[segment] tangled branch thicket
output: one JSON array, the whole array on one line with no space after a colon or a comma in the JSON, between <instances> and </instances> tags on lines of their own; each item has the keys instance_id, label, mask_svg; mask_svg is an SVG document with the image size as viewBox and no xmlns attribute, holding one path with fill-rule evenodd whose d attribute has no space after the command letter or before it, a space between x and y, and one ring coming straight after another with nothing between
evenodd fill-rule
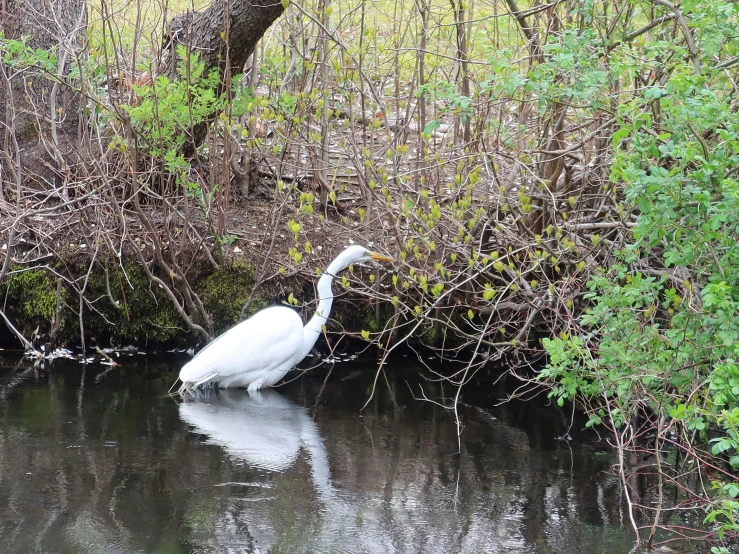
<instances>
[{"instance_id":1,"label":"tangled branch thicket","mask_svg":"<svg viewBox=\"0 0 739 554\"><path fill-rule=\"evenodd\" d=\"M614 119L610 106L624 93L605 89L607 59L596 47L574 68L564 67L558 56L545 53L542 44L561 42L568 33L556 8L511 13L496 4L472 6L394 5L389 7L294 4L264 39L243 76L229 76L231 87L223 89L224 77L180 46L177 70L170 72L156 38L165 32L147 27L145 6L139 6L134 28L122 25L132 14L112 12L108 4L92 9L90 41L77 49L43 54L14 39L4 41L6 84L34 75L57 89L26 106L9 101L7 135L18 135L12 125L19 110L33 114L37 130L57 122L46 104L60 88L71 87L80 95L79 130L74 155L45 165L52 177L25 171L9 140L4 151L8 168L3 200L12 254L6 258L27 267L50 256L62 260L78 237L93 237L86 246L92 260L116 260L128 251L167 295L190 329L209 337L212 324L187 279L195 250L214 267L233 254L236 245L246 259L264 257L265 245L271 246L265 277L282 267L285 272L310 274L351 237L400 254L402 265L365 291L381 307L391 306L393 344L426 331L429 345L457 351L477 345L479 364L505 350L529 345L533 330L569 327L586 276L618 245L633 219L619 207L618 189L607 184ZM184 153L195 128L218 113L207 139L188 159ZM52 134L38 134L42 153L59 150ZM79 296L85 284L78 275L61 276ZM19 246L16 236L38 236L33 248ZM391 329L378 327L370 337L381 342ZM72 72L67 78L57 67L64 59Z\"/></svg>"},{"instance_id":2,"label":"tangled branch thicket","mask_svg":"<svg viewBox=\"0 0 739 554\"><path fill-rule=\"evenodd\" d=\"M397 255L399 262L390 272L349 273L340 283L366 314L364 327L344 331L380 347L383 361L400 344L424 345L465 364L428 369L427 377L462 389L486 363L505 355L513 373L549 353L549 366L523 388L547 385L558 402L577 401L612 436L636 534L655 545L666 528L676 533L665 538L717 539L715 552L724 552L735 527L739 441L732 401L739 397L733 317L739 298L735 276L736 116L737 14L734 4L713 0L675 4L662 0L566 1L520 6L513 0L431 2L424 0L350 4L305 0L291 3L251 55L242 74L228 69L230 25L220 28L223 51L192 48L194 15L185 13L169 24L170 5L91 5L87 42L60 36L52 50L33 49L20 37L2 39L2 76L6 102L0 211L7 247L0 282L31 269L44 269L59 281L49 334L54 339L64 310L76 312L83 346L85 313L100 312L101 301L119 306L130 287L124 259L132 258L190 331L210 340L215 325L192 281L205 271L242 259L254 266L258 285L314 276L351 240ZM86 291L95 267L122 272L121 287L94 299ZM713 532L695 531L697 509L707 509ZM655 474L655 489L635 491L636 474ZM21 113L33 120L34 133L15 127ZM713 472L716 491L694 491ZM300 306L302 289L283 293L288 302ZM22 158L31 142L39 156L34 165ZM628 463L644 453L652 456L648 463ZM456 410L459 392L447 404ZM668 487L677 495L666 504Z\"/></svg>"}]
</instances>

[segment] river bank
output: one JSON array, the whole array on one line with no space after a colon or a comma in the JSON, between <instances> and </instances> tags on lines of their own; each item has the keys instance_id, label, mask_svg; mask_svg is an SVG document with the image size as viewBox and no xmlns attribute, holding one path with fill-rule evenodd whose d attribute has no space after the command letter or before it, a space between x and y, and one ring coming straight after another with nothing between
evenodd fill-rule
<instances>
[{"instance_id":1,"label":"river bank","mask_svg":"<svg viewBox=\"0 0 739 554\"><path fill-rule=\"evenodd\" d=\"M82 335L88 344L101 347L131 345L144 349L192 348L207 342L208 337L187 328L171 298L154 283L131 247L124 243L118 257L95 252L89 236L74 231L82 226L69 226L63 237L32 227L18 237L5 282L0 285L4 312L13 327L34 345L48 348L80 346ZM212 236L197 247L192 244L182 258L189 258L184 276L199 299L208 318L203 324L214 337L241 320L243 308L245 318L266 306L284 303L292 305L306 317L315 308L313 284L317 278L304 269L286 270L284 263L288 259L289 242L285 233L254 223L255 218L234 217L234 227L229 228L229 244L219 244ZM386 322L376 316L387 316L386 310L377 311L375 304L344 289L338 292L329 331L339 329L359 336L362 330L376 330ZM321 229L311 231L310 236L317 245L313 263L329 265L327 260L353 239L338 237L329 231L318 237ZM24 346L6 325L0 331L0 347ZM252 201L245 211L252 215L269 211L269 204ZM356 269L357 278L366 279L373 270ZM155 277L167 278L160 271L150 270ZM47 241L32 240L39 235L46 235ZM136 236L131 242L139 245L142 241ZM143 245L142 252L152 251Z\"/></svg>"}]
</instances>

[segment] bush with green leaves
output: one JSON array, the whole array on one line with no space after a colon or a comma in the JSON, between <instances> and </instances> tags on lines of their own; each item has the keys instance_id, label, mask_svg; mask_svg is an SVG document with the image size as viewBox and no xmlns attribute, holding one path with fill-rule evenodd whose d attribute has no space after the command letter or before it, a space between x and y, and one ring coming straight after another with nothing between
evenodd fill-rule
<instances>
[{"instance_id":1,"label":"bush with green leaves","mask_svg":"<svg viewBox=\"0 0 739 554\"><path fill-rule=\"evenodd\" d=\"M695 52L681 42L657 41L643 47L644 55L652 57L662 77L648 83L633 100L622 102L615 111L619 127L612 139L617 150L611 173L612 182L624 187L623 211L636 210L632 244L617 252L617 262L591 278L586 298L592 305L580 319L580 333L543 341L549 356L549 364L538 377L551 385L550 396L560 404L574 399L586 407L590 415L589 425L602 424L638 450L651 448L638 440L641 429L638 418L646 417L657 442L677 451L682 462L672 467L653 461L663 476L697 507L706 509L705 523L715 530L719 539L739 531L735 518L739 517L737 473L739 469L739 248L739 121L735 72L739 18L736 5L712 0L681 5L690 16L690 30ZM690 468L715 485L708 491L689 490L686 475ZM645 514L659 518L659 511Z\"/></svg>"},{"instance_id":2,"label":"bush with green leaves","mask_svg":"<svg viewBox=\"0 0 739 554\"><path fill-rule=\"evenodd\" d=\"M218 93L220 82L219 72L215 68L206 73L204 63L194 54L184 61L184 47L180 46L177 70L178 78L172 80L165 75L158 75L150 85L133 87L137 97L135 103L123 106L129 117L129 122L135 134L135 144L127 144L123 137L115 137L114 144L120 147L142 149L154 158L161 160L166 174L172 177L179 186L185 186L192 196L202 196L202 191L196 182L188 178L189 164L183 153L183 147L195 127L209 120L214 113L222 109L224 105L224 96Z\"/></svg>"}]
</instances>

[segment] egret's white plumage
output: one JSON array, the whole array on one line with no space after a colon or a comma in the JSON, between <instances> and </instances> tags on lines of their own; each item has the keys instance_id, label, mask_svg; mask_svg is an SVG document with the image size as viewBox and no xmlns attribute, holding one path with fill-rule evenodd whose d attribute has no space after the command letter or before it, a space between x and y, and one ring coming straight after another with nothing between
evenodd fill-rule
<instances>
[{"instance_id":1,"label":"egret's white plumage","mask_svg":"<svg viewBox=\"0 0 739 554\"><path fill-rule=\"evenodd\" d=\"M210 343L192 360L181 369L180 378L184 383L196 383L206 376L214 375L205 382L219 378L218 383L223 388L247 386L251 391L273 385L299 361L298 354L302 349L304 335L302 320L295 311L287 307L276 306L262 310L249 319L240 323Z\"/></svg>"},{"instance_id":2,"label":"egret's white plumage","mask_svg":"<svg viewBox=\"0 0 739 554\"><path fill-rule=\"evenodd\" d=\"M388 257L372 252L361 246L353 245L344 250L329 266L317 285L319 299L318 310L304 328L301 318L295 311L287 307L279 306L264 309L247 320L240 323L210 343L182 368L179 377L182 382L179 392L184 393L203 384L214 384L222 388L237 387L247 387L251 391L274 385L291 369L309 353L318 339L330 313L333 299L331 284L334 276L351 264L370 260L393 261Z\"/></svg>"}]
</instances>

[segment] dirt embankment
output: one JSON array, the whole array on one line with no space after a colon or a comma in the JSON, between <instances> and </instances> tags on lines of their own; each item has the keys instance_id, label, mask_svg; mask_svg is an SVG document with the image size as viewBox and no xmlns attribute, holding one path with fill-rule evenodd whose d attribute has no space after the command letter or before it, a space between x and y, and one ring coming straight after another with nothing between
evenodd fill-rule
<instances>
[{"instance_id":1,"label":"dirt embankment","mask_svg":"<svg viewBox=\"0 0 739 554\"><path fill-rule=\"evenodd\" d=\"M16 331L37 347L80 345L82 334L89 345L105 347L127 345L153 349L196 346L207 341L208 337L188 329L170 298L150 279L132 247L136 245L147 256L154 257L153 244L147 243L146 228L134 219L129 220L125 239L112 225L104 239L94 230L98 225L85 219L85 210L71 212L68 218L37 216L25 219L16 236L9 270L0 290L3 296L3 311ZM347 226L334 208L328 210L321 224L301 229L296 238L288 229L289 214L279 214L266 184L248 199L239 199L229 214L228 240L220 242L208 234L205 220L194 221L193 225L203 231L204 240L199 244L189 244L180 257L187 262L184 276L200 300L209 319L198 322L214 336L234 325L243 316L248 316L268 305L290 303L307 318L314 305L315 268L324 269L342 248L352 242L375 245L377 240L366 240L370 226ZM359 334L364 329L375 329L384 322L379 320L387 310L377 310L374 302L336 283L337 298L332 315L332 328ZM1 325L0 345L8 348L22 345L8 325ZM296 266L288 252L299 242L315 245ZM354 282L366 281L371 269L348 274ZM156 226L165 225L156 209L147 213ZM0 223L5 230L12 226L12 218L5 216ZM103 245L117 244L121 247L113 256ZM164 279L168 277L152 265L153 274ZM3 252L7 253L7 234L3 239Z\"/></svg>"}]
</instances>

